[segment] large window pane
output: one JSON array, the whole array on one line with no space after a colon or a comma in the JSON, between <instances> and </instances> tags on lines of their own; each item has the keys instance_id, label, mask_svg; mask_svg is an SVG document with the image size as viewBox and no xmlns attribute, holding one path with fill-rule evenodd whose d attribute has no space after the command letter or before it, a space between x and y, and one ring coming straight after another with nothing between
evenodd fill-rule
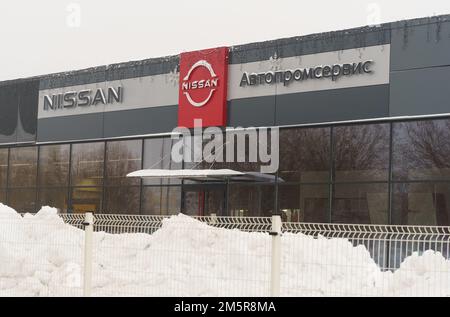
<instances>
[{"instance_id":1,"label":"large window pane","mask_svg":"<svg viewBox=\"0 0 450 317\"><path fill-rule=\"evenodd\" d=\"M39 209L43 206L48 206L52 207L57 208L60 213L66 213L68 206L68 198L67 200L68 193L68 189L63 187L59 188L43 188L39 189L38 196L38 202L37 209Z\"/></svg>"},{"instance_id":2,"label":"large window pane","mask_svg":"<svg viewBox=\"0 0 450 317\"><path fill-rule=\"evenodd\" d=\"M39 186L68 186L68 177L70 149L70 145L67 144L63 145L53 145L41 146L39 150Z\"/></svg>"},{"instance_id":3,"label":"large window pane","mask_svg":"<svg viewBox=\"0 0 450 317\"><path fill-rule=\"evenodd\" d=\"M171 160L171 153L172 145L175 141L170 138L152 138L144 140L144 161L143 166L147 169L182 169L182 163L177 163ZM144 179L143 181L145 185L156 184L179 184L181 180L177 179Z\"/></svg>"},{"instance_id":4,"label":"large window pane","mask_svg":"<svg viewBox=\"0 0 450 317\"><path fill-rule=\"evenodd\" d=\"M9 187L36 187L37 161L37 147L20 147L16 148L10 148L10 162L9 183Z\"/></svg>"},{"instance_id":5,"label":"large window pane","mask_svg":"<svg viewBox=\"0 0 450 317\"><path fill-rule=\"evenodd\" d=\"M103 182L104 164L104 152L105 142L97 142L95 143L90 143L72 144L72 151L71 174L71 182L73 186L101 186Z\"/></svg>"},{"instance_id":6,"label":"large window pane","mask_svg":"<svg viewBox=\"0 0 450 317\"><path fill-rule=\"evenodd\" d=\"M248 185L244 184L229 184L229 201L228 205L230 216L272 216L275 205L274 204L274 196L275 190L273 185L266 185L252 184Z\"/></svg>"},{"instance_id":7,"label":"large window pane","mask_svg":"<svg viewBox=\"0 0 450 317\"><path fill-rule=\"evenodd\" d=\"M260 153L267 154L270 160L271 158L278 153L272 153L272 142L270 130L252 129L241 131L236 131L232 134L229 130L224 141L224 149L220 149L219 151L223 151L224 159L224 164L213 163L219 166L216 168L229 168L235 170L244 172L249 171L256 172L260 172L263 166L269 168L272 162L264 162ZM262 141L263 139L267 141L265 148L262 148L263 144ZM275 157L278 161L279 157ZM265 134L263 138L263 132Z\"/></svg>"},{"instance_id":8,"label":"large window pane","mask_svg":"<svg viewBox=\"0 0 450 317\"><path fill-rule=\"evenodd\" d=\"M6 186L7 180L8 160L8 149L6 148L2 148L4 149L0 149L0 188L5 188Z\"/></svg>"},{"instance_id":9,"label":"large window pane","mask_svg":"<svg viewBox=\"0 0 450 317\"><path fill-rule=\"evenodd\" d=\"M105 187L105 204L104 213L112 214L116 213L121 214L139 214L140 200L140 186L124 186L122 187Z\"/></svg>"},{"instance_id":10,"label":"large window pane","mask_svg":"<svg viewBox=\"0 0 450 317\"><path fill-rule=\"evenodd\" d=\"M0 203L7 205L6 194L6 190L0 190Z\"/></svg>"},{"instance_id":11,"label":"large window pane","mask_svg":"<svg viewBox=\"0 0 450 317\"><path fill-rule=\"evenodd\" d=\"M293 222L309 222L320 223L329 222L329 184L325 185L279 185L279 191L278 195L279 199L279 208L284 221Z\"/></svg>"},{"instance_id":12,"label":"large window pane","mask_svg":"<svg viewBox=\"0 0 450 317\"><path fill-rule=\"evenodd\" d=\"M9 201L8 205L13 208L18 212L23 213L33 213L38 210L36 210L36 189L8 189L8 201Z\"/></svg>"},{"instance_id":13,"label":"large window pane","mask_svg":"<svg viewBox=\"0 0 450 317\"><path fill-rule=\"evenodd\" d=\"M140 178L127 178L126 175L131 172L141 169L142 144L142 140L128 140L126 141L121 141L107 142L107 153L106 161L107 177L106 181L107 185L140 185Z\"/></svg>"},{"instance_id":14,"label":"large window pane","mask_svg":"<svg viewBox=\"0 0 450 317\"><path fill-rule=\"evenodd\" d=\"M102 208L102 196L103 194L102 187L79 187L71 189L71 204L72 202L71 208L72 212L76 213L80 213L90 211L97 213L101 212Z\"/></svg>"},{"instance_id":15,"label":"large window pane","mask_svg":"<svg viewBox=\"0 0 450 317\"><path fill-rule=\"evenodd\" d=\"M183 194L184 204L183 209L183 213L187 215L196 216L204 216L205 214L201 197L201 192L197 191L184 191Z\"/></svg>"},{"instance_id":16,"label":"large window pane","mask_svg":"<svg viewBox=\"0 0 450 317\"><path fill-rule=\"evenodd\" d=\"M345 223L376 224L388 224L388 185L383 183L378 184L335 184L333 193L332 222L337 223Z\"/></svg>"},{"instance_id":17,"label":"large window pane","mask_svg":"<svg viewBox=\"0 0 450 317\"><path fill-rule=\"evenodd\" d=\"M230 131L220 134L204 134L203 139L198 137L184 138L184 167L188 169L196 168L197 169L219 169L226 168L244 172L249 171L259 172L262 166L269 166L272 155L271 150L271 136L270 131L264 131L253 129L246 130ZM262 150L262 140L261 135L264 132L267 140L267 149ZM261 158L260 151L269 156L269 162L264 162Z\"/></svg>"},{"instance_id":18,"label":"large window pane","mask_svg":"<svg viewBox=\"0 0 450 317\"><path fill-rule=\"evenodd\" d=\"M450 120L444 120L413 121L393 124L393 175L395 180L403 180L450 179Z\"/></svg>"},{"instance_id":19,"label":"large window pane","mask_svg":"<svg viewBox=\"0 0 450 317\"><path fill-rule=\"evenodd\" d=\"M280 152L280 163L279 174L285 181L306 182L329 182L330 158L330 128L296 128L294 129L284 129L280 130L280 138L279 142Z\"/></svg>"},{"instance_id":20,"label":"large window pane","mask_svg":"<svg viewBox=\"0 0 450 317\"><path fill-rule=\"evenodd\" d=\"M213 214L220 216L226 215L225 210L225 198L226 188L225 184L204 184L188 185L184 184L183 189L184 193L183 194L184 202L183 209L183 213L190 215L201 216L207 216Z\"/></svg>"},{"instance_id":21,"label":"large window pane","mask_svg":"<svg viewBox=\"0 0 450 317\"><path fill-rule=\"evenodd\" d=\"M171 215L180 213L181 203L181 187L177 186L153 186L151 187L144 187L142 191L142 207L141 214L158 215Z\"/></svg>"},{"instance_id":22,"label":"large window pane","mask_svg":"<svg viewBox=\"0 0 450 317\"><path fill-rule=\"evenodd\" d=\"M389 168L389 141L390 128L389 124L372 124L370 125L362 125L340 126L334 128L333 133L335 177L335 181L347 181L351 182L360 181L387 181Z\"/></svg>"},{"instance_id":23,"label":"large window pane","mask_svg":"<svg viewBox=\"0 0 450 317\"><path fill-rule=\"evenodd\" d=\"M411 225L441 225L446 226L450 225L450 183L430 183L401 183L393 185L393 206L392 215L394 224Z\"/></svg>"}]
</instances>

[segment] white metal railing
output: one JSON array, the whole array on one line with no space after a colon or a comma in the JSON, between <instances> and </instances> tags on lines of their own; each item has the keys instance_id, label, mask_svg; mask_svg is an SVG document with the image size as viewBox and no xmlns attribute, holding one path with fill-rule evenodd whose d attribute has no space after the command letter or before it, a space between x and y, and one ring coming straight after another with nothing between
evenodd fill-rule
<instances>
[{"instance_id":1,"label":"white metal railing","mask_svg":"<svg viewBox=\"0 0 450 317\"><path fill-rule=\"evenodd\" d=\"M448 259L450 255L450 227L446 226L416 226L382 225L342 224L325 224L303 223L287 222L283 224L283 232L300 233L307 235L316 237L321 236L328 238L343 238L348 240L356 246L361 245L365 246L376 263L384 270L394 270L398 268L405 258L416 252L422 253L428 250L433 250L441 253L444 257Z\"/></svg>"},{"instance_id":2,"label":"white metal railing","mask_svg":"<svg viewBox=\"0 0 450 317\"><path fill-rule=\"evenodd\" d=\"M57 274L64 276L63 286L55 289L50 282L39 288L40 279L27 286L40 290L29 295L160 296L411 296L450 296L450 250L450 227L331 224L282 222L280 217L210 217L123 215L101 214L89 214L59 214L60 223L51 216L24 216L23 221L0 218L0 251L8 246L15 252L22 247L32 253L36 263L28 263L25 256L19 259L34 275L63 270ZM32 239L26 241L8 227L24 230ZM0 294L13 295L18 293L2 291L2 285L7 283L0 269ZM39 258L41 251L46 252L48 259ZM59 263L70 263L68 268ZM54 239L43 239L44 235ZM72 280L67 284L67 276Z\"/></svg>"}]
</instances>

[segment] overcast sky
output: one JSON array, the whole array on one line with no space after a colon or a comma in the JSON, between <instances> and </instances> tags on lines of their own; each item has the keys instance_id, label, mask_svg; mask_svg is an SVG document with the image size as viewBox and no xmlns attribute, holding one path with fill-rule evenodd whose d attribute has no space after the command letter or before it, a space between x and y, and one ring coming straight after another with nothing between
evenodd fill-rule
<instances>
[{"instance_id":1,"label":"overcast sky","mask_svg":"<svg viewBox=\"0 0 450 317\"><path fill-rule=\"evenodd\" d=\"M0 29L1 37L0 80L11 79L84 68L112 63L177 54L181 52L225 45L226 46L341 29L404 19L450 13L450 0L307 0L229 0L225 1L207 0L72 0L0 0Z\"/></svg>"}]
</instances>

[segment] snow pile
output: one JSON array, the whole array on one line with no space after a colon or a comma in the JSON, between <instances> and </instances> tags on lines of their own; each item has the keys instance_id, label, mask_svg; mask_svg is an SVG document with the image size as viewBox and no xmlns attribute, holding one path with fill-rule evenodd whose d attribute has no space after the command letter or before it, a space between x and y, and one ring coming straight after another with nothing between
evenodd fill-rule
<instances>
[{"instance_id":1,"label":"snow pile","mask_svg":"<svg viewBox=\"0 0 450 317\"><path fill-rule=\"evenodd\" d=\"M161 228L151 235L139 233L133 234L111 234L100 232L94 233L93 295L196 296L267 296L269 288L271 237L265 233L251 233L234 230L215 228L181 214L165 220ZM283 296L343 296L347 295L434 296L450 296L450 263L440 254L430 250L421 255L415 254L407 258L395 272L382 272L372 259L366 248L362 245L355 247L346 239L313 238L302 234L283 234L282 242L281 292ZM84 232L64 223L53 208L44 207L35 215L20 216L12 209L0 203L0 296L73 296L82 294L82 276Z\"/></svg>"}]
</instances>

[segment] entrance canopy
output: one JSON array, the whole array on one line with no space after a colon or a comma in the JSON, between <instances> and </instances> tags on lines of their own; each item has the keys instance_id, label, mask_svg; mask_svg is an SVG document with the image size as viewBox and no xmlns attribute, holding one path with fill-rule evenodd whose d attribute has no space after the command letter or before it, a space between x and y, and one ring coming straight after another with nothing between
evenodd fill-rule
<instances>
[{"instance_id":1,"label":"entrance canopy","mask_svg":"<svg viewBox=\"0 0 450 317\"><path fill-rule=\"evenodd\" d=\"M185 179L197 181L224 181L228 180L241 181L256 181L275 182L277 176L255 172L242 172L229 169L180 169L176 170L160 169L144 169L129 173L126 177L155 178L166 178ZM283 182L282 178L278 178L278 182Z\"/></svg>"}]
</instances>

